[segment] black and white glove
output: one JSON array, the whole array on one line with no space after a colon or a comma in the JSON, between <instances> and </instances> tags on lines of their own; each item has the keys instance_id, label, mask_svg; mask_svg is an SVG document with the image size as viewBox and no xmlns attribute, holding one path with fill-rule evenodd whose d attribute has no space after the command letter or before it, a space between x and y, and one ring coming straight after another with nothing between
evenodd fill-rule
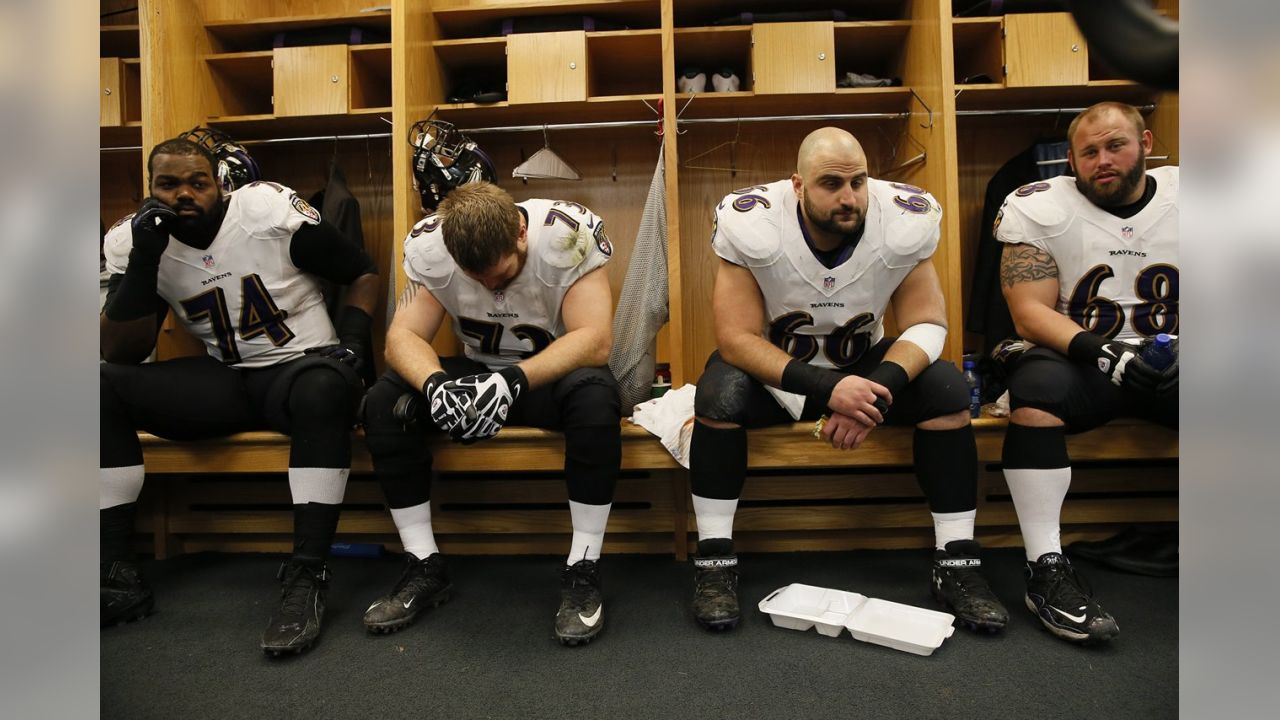
<instances>
[{"instance_id":1,"label":"black and white glove","mask_svg":"<svg viewBox=\"0 0 1280 720\"><path fill-rule=\"evenodd\" d=\"M430 419L435 426L455 439L459 439L464 422L474 419L476 415L470 394L448 387L453 384L442 370L430 376L423 384L422 392L430 404Z\"/></svg>"},{"instance_id":2,"label":"black and white glove","mask_svg":"<svg viewBox=\"0 0 1280 720\"><path fill-rule=\"evenodd\" d=\"M1074 361L1091 365L1108 377L1113 385L1147 394L1154 393L1153 379L1162 375L1141 358L1141 348L1128 342L1111 340L1087 331L1083 331L1074 336L1068 348L1068 355Z\"/></svg>"},{"instance_id":3,"label":"black and white glove","mask_svg":"<svg viewBox=\"0 0 1280 720\"><path fill-rule=\"evenodd\" d=\"M148 197L131 219L132 251L146 257L158 260L163 253L168 244L171 231L178 224L178 217L172 208L154 197Z\"/></svg>"},{"instance_id":4,"label":"black and white glove","mask_svg":"<svg viewBox=\"0 0 1280 720\"><path fill-rule=\"evenodd\" d=\"M509 366L496 373L486 373L463 377L445 384L440 391L464 394L469 397L475 416L466 419L450 433L455 439L467 444L490 438L497 434L509 417L511 409L524 393L527 386L527 379L519 366Z\"/></svg>"}]
</instances>

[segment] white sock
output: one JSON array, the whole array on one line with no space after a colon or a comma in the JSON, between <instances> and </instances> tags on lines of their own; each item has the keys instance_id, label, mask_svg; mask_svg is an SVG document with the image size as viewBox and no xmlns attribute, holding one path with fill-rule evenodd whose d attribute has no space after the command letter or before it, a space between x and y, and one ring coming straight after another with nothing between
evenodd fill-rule
<instances>
[{"instance_id":1,"label":"white sock","mask_svg":"<svg viewBox=\"0 0 1280 720\"><path fill-rule=\"evenodd\" d=\"M695 512L699 541L715 538L732 539L733 520L738 502L737 498L729 500L705 498L693 494L692 499Z\"/></svg>"},{"instance_id":2,"label":"white sock","mask_svg":"<svg viewBox=\"0 0 1280 720\"><path fill-rule=\"evenodd\" d=\"M595 505L581 503L569 500L573 531L571 545L566 564L571 565L582 560L599 560L609 514L611 509L611 504Z\"/></svg>"},{"instance_id":3,"label":"white sock","mask_svg":"<svg viewBox=\"0 0 1280 720\"><path fill-rule=\"evenodd\" d=\"M1061 553L1060 532L1060 513L1071 479L1071 467L1050 469L1005 469L1004 473L1012 498L1023 536L1027 559L1033 562L1046 553Z\"/></svg>"},{"instance_id":4,"label":"white sock","mask_svg":"<svg viewBox=\"0 0 1280 720\"><path fill-rule=\"evenodd\" d=\"M287 470L293 505L312 503L310 502L332 505L342 505L350 469L346 468L303 468L291 467Z\"/></svg>"},{"instance_id":5,"label":"white sock","mask_svg":"<svg viewBox=\"0 0 1280 720\"><path fill-rule=\"evenodd\" d=\"M100 510L136 502L143 486L145 474L143 465L106 468L100 468Z\"/></svg>"},{"instance_id":6,"label":"white sock","mask_svg":"<svg viewBox=\"0 0 1280 720\"><path fill-rule=\"evenodd\" d=\"M946 544L955 540L973 540L976 514L976 509L967 511L948 513L931 513L935 530L935 547L940 550L945 549Z\"/></svg>"},{"instance_id":7,"label":"white sock","mask_svg":"<svg viewBox=\"0 0 1280 720\"><path fill-rule=\"evenodd\" d=\"M405 551L422 560L439 551L434 536L431 521L430 501L418 505L404 508L392 508L390 512L401 539Z\"/></svg>"}]
</instances>

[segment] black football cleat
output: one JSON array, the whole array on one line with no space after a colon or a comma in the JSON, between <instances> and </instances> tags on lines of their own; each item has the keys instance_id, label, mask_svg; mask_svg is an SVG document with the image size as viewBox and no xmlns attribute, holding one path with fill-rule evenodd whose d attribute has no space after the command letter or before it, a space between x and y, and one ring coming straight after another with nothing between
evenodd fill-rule
<instances>
[{"instance_id":1,"label":"black football cleat","mask_svg":"<svg viewBox=\"0 0 1280 720\"><path fill-rule=\"evenodd\" d=\"M277 578L282 580L280 605L272 616L261 640L261 648L268 656L275 657L298 654L312 646L318 638L325 609L325 596L328 588L329 574L323 562L310 562L292 558L281 565Z\"/></svg>"},{"instance_id":2,"label":"black football cleat","mask_svg":"<svg viewBox=\"0 0 1280 720\"><path fill-rule=\"evenodd\" d=\"M1069 641L1084 644L1106 642L1117 636L1119 631L1118 624L1092 597L1092 592L1067 559L1061 553L1045 553L1034 563L1027 562L1028 581L1025 601L1028 608L1051 633Z\"/></svg>"},{"instance_id":3,"label":"black football cleat","mask_svg":"<svg viewBox=\"0 0 1280 720\"><path fill-rule=\"evenodd\" d=\"M121 560L100 564L100 625L105 628L134 621L145 617L154 611L154 596L152 591L142 578L136 564L129 561Z\"/></svg>"},{"instance_id":4,"label":"black football cleat","mask_svg":"<svg viewBox=\"0 0 1280 720\"><path fill-rule=\"evenodd\" d=\"M740 611L737 593L739 576L738 571L738 560L734 552L732 539L714 538L699 541L697 555L692 559L695 570L693 609L695 618L699 625L711 631L724 631L734 629L740 621Z\"/></svg>"},{"instance_id":5,"label":"black football cleat","mask_svg":"<svg viewBox=\"0 0 1280 720\"><path fill-rule=\"evenodd\" d=\"M557 639L562 645L571 646L589 643L604 627L602 596L598 562L589 560L583 560L564 568L561 573L561 602L555 618L554 631Z\"/></svg>"},{"instance_id":6,"label":"black football cleat","mask_svg":"<svg viewBox=\"0 0 1280 720\"><path fill-rule=\"evenodd\" d=\"M406 554L406 565L401 576L390 593L371 604L364 615L363 622L369 631L376 634L392 633L411 625L422 611L437 607L451 598L453 589L443 555L437 552L422 561L411 554Z\"/></svg>"},{"instance_id":7,"label":"black football cleat","mask_svg":"<svg viewBox=\"0 0 1280 720\"><path fill-rule=\"evenodd\" d=\"M933 562L931 590L934 598L956 617L962 626L972 630L995 633L1004 628L1009 618L1007 610L991 590L986 580L981 574L980 544L973 540L955 540L947 543L944 550L936 550Z\"/></svg>"}]
</instances>

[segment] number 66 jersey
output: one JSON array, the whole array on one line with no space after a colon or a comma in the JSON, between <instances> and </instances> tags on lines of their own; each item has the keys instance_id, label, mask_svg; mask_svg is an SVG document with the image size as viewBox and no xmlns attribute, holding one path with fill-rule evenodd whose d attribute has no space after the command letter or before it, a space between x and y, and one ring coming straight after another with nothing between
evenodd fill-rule
<instances>
[{"instance_id":1,"label":"number 66 jersey","mask_svg":"<svg viewBox=\"0 0 1280 720\"><path fill-rule=\"evenodd\" d=\"M1178 331L1179 270L1178 265L1178 167L1163 167L1150 170L1146 175L1157 183L1154 197L1136 214L1124 219L1094 205L1077 189L1074 177L1064 176L1023 186L1009 195L996 218L995 237L1003 243L1030 245L1051 255L1057 265L1059 289L1057 309L1085 329L1108 338L1131 340Z\"/></svg>"},{"instance_id":2,"label":"number 66 jersey","mask_svg":"<svg viewBox=\"0 0 1280 720\"><path fill-rule=\"evenodd\" d=\"M737 190L725 197L716 209L712 245L719 258L751 270L765 302L766 339L798 360L827 368L848 369L868 348L883 337L883 318L893 293L918 263L932 255L939 241L942 210L933 197L920 188L868 178L868 203L863 235L847 260L831 269L818 261L805 238L797 196L789 179Z\"/></svg>"}]
</instances>

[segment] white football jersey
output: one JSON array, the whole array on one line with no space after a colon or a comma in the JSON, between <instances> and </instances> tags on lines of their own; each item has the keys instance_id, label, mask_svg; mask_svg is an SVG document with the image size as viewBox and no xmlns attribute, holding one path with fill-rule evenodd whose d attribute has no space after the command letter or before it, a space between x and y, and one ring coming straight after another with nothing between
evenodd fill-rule
<instances>
[{"instance_id":1,"label":"white football jersey","mask_svg":"<svg viewBox=\"0 0 1280 720\"><path fill-rule=\"evenodd\" d=\"M996 218L995 238L1009 244L1024 243L1049 253L1057 263L1059 288L1057 310L1088 330L1112 339L1131 340L1178 331L1179 270L1178 265L1178 167L1163 167L1147 171L1156 181L1156 194L1140 212L1129 218L1120 218L1094 205L1077 190L1074 177L1064 176L1023 186L1009 195Z\"/></svg>"},{"instance_id":2,"label":"white football jersey","mask_svg":"<svg viewBox=\"0 0 1280 720\"><path fill-rule=\"evenodd\" d=\"M827 268L815 257L806 240L800 219L798 198L789 179L741 189L727 195L717 207L712 242L715 252L723 259L749 269L757 281L766 305L764 336L796 359L829 368L846 368L854 364L866 349L883 338L883 319L892 294L916 265L933 254L939 241L942 210L931 194L912 186L868 179L868 203L864 233L850 257L835 268Z\"/></svg>"},{"instance_id":3,"label":"white football jersey","mask_svg":"<svg viewBox=\"0 0 1280 720\"><path fill-rule=\"evenodd\" d=\"M306 349L335 343L337 339L316 278L294 266L289 253L293 233L304 224L319 224L320 214L288 188L270 182L256 182L232 192L220 229L209 248L200 251L171 237L159 264L157 290L189 332L204 342L209 354L228 364L248 368L270 366L300 357ZM133 242L128 217L118 222L106 236L104 248L109 272L124 274Z\"/></svg>"},{"instance_id":4,"label":"white football jersey","mask_svg":"<svg viewBox=\"0 0 1280 720\"><path fill-rule=\"evenodd\" d=\"M463 272L457 265L445 246L440 215L429 215L417 223L405 240L404 269L408 278L428 289L450 315L455 334L463 344L466 356L491 367L512 365L539 352L566 332L562 314L563 299L571 286L580 278L607 263L613 251L601 219L584 206L575 202L532 199L517 204L528 224L527 260L522 270L505 289L492 292Z\"/></svg>"}]
</instances>

